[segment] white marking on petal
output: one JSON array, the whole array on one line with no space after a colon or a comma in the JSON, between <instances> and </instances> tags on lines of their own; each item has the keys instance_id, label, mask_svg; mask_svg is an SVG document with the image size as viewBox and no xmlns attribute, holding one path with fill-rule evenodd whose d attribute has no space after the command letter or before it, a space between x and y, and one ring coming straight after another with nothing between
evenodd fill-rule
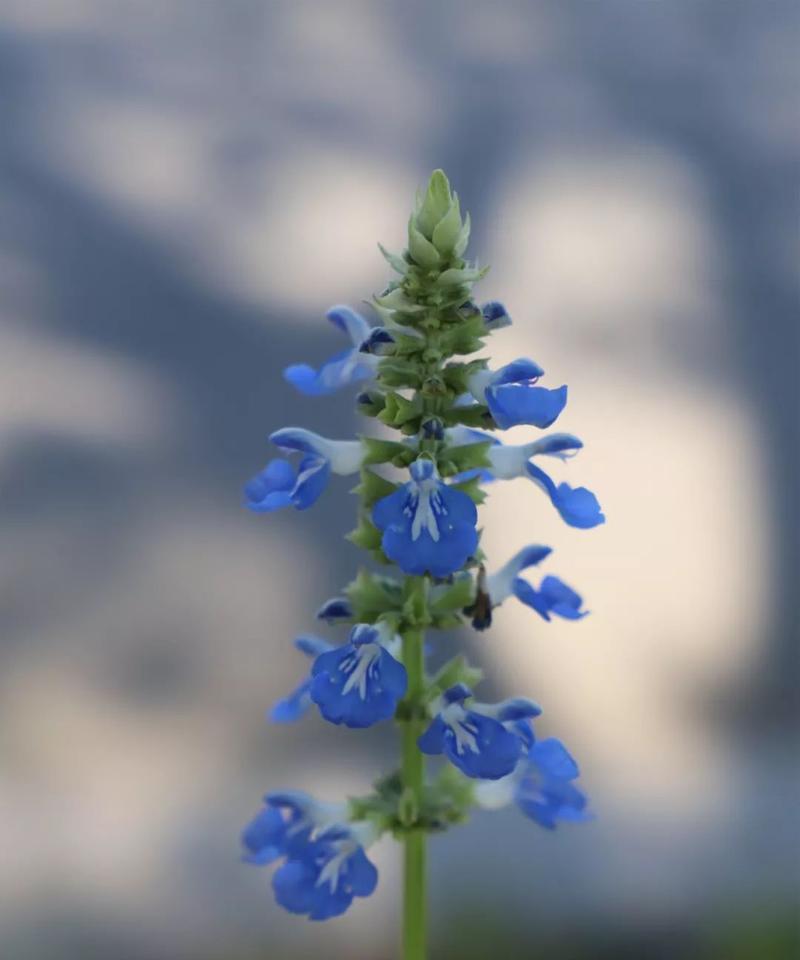
<instances>
[{"instance_id":1,"label":"white marking on petal","mask_svg":"<svg viewBox=\"0 0 800 960\"><path fill-rule=\"evenodd\" d=\"M475 753L479 752L476 736L477 732L477 727L469 721L467 712L460 703L451 703L440 714L443 721L453 732L456 742L456 752L461 755L467 750Z\"/></svg>"},{"instance_id":2,"label":"white marking on petal","mask_svg":"<svg viewBox=\"0 0 800 960\"><path fill-rule=\"evenodd\" d=\"M380 655L381 649L379 645L374 643L369 643L358 647L346 658L341 663L339 669L349 675L341 691L344 696L357 687L359 696L362 700L366 700L368 676L369 671L373 664Z\"/></svg>"}]
</instances>

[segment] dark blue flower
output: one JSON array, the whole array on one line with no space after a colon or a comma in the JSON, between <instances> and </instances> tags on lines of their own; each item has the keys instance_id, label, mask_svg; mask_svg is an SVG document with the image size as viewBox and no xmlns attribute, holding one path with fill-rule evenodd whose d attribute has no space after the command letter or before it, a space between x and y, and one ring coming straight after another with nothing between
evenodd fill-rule
<instances>
[{"instance_id":1,"label":"dark blue flower","mask_svg":"<svg viewBox=\"0 0 800 960\"><path fill-rule=\"evenodd\" d=\"M494 331L511 325L512 321L504 305L498 301L489 301L482 306L481 311L484 318L485 327L487 331Z\"/></svg>"},{"instance_id":2,"label":"dark blue flower","mask_svg":"<svg viewBox=\"0 0 800 960\"><path fill-rule=\"evenodd\" d=\"M328 320L349 336L353 346L334 355L317 370L306 364L294 364L285 369L284 378L303 394L310 396L318 396L330 394L345 386L371 378L375 374L377 358L369 347L362 351L362 345L370 342L371 328L364 318L347 306L338 306L330 309L326 315Z\"/></svg>"},{"instance_id":3,"label":"dark blue flower","mask_svg":"<svg viewBox=\"0 0 800 960\"><path fill-rule=\"evenodd\" d=\"M411 480L375 504L372 515L373 522L383 532L382 547L387 557L397 563L406 574L421 575L427 572L436 577L444 577L460 569L477 548L477 512L474 503L465 493L445 485L440 479L433 461L421 458L410 465Z\"/></svg>"},{"instance_id":4,"label":"dark blue flower","mask_svg":"<svg viewBox=\"0 0 800 960\"><path fill-rule=\"evenodd\" d=\"M327 486L331 473L346 475L359 472L363 458L363 449L360 441L333 441L301 428L283 428L270 435L270 440L284 452L299 452L303 455L296 469L288 460L274 459L245 486L245 503L253 512L271 512L289 506L302 510L313 505Z\"/></svg>"},{"instance_id":5,"label":"dark blue flower","mask_svg":"<svg viewBox=\"0 0 800 960\"><path fill-rule=\"evenodd\" d=\"M296 721L308 711L312 703L311 694L311 679L309 675L286 697L281 699L273 706L268 715L270 720L277 723L290 723ZM311 635L302 635L294 639L294 645L308 657L314 659L323 653L333 649L333 645L322 639Z\"/></svg>"},{"instance_id":6,"label":"dark blue flower","mask_svg":"<svg viewBox=\"0 0 800 960\"><path fill-rule=\"evenodd\" d=\"M538 715L541 710L529 700L516 698L493 705L472 702L472 691L461 683L445 692L441 699L441 708L427 729L418 740L419 749L426 754L443 754L468 777L494 780L506 776L514 770L522 752L523 742L513 726L517 721Z\"/></svg>"},{"instance_id":7,"label":"dark blue flower","mask_svg":"<svg viewBox=\"0 0 800 960\"><path fill-rule=\"evenodd\" d=\"M329 823L344 812L344 806L322 804L300 791L268 793L264 798L265 806L242 832L242 842L246 852L242 857L246 862L256 865L268 864L281 857L298 855L304 850L314 829L321 823Z\"/></svg>"},{"instance_id":8,"label":"dark blue flower","mask_svg":"<svg viewBox=\"0 0 800 960\"><path fill-rule=\"evenodd\" d=\"M355 896L366 897L374 892L378 879L377 869L366 855L363 845L369 826L365 825L361 832L358 827L334 826L321 833L293 856L275 872L272 882L276 902L290 912L307 916L312 920L320 921L341 915L350 907Z\"/></svg>"},{"instance_id":9,"label":"dark blue flower","mask_svg":"<svg viewBox=\"0 0 800 960\"><path fill-rule=\"evenodd\" d=\"M334 623L340 621L347 621L353 619L353 610L350 601L345 597L336 597L328 600L321 606L316 615L317 619L323 620L328 623Z\"/></svg>"},{"instance_id":10,"label":"dark blue flower","mask_svg":"<svg viewBox=\"0 0 800 960\"><path fill-rule=\"evenodd\" d=\"M358 623L353 629L347 644L320 655L313 664L310 695L324 717L331 722L355 728L363 728L393 716L398 702L405 694L407 686L406 668L385 648L387 643L378 627Z\"/></svg>"}]
</instances>

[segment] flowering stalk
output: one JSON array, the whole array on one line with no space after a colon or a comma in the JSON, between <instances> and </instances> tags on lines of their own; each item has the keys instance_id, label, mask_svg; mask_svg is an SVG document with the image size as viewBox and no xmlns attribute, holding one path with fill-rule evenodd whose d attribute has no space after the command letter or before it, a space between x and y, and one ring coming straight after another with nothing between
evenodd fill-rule
<instances>
[{"instance_id":1,"label":"flowering stalk","mask_svg":"<svg viewBox=\"0 0 800 960\"><path fill-rule=\"evenodd\" d=\"M313 661L309 674L269 714L275 722L293 722L314 705L329 722L357 729L394 717L401 729L401 767L378 780L370 794L333 806L299 793L267 794L264 807L243 833L246 860L261 865L283 859L272 880L276 900L288 910L318 921L339 915L376 888L377 871L365 852L385 832L404 843L404 959L425 960L425 872L427 835L463 822L474 805L493 809L511 802L542 827L588 819L586 796L575 786L579 767L559 739L537 739L532 722L541 709L527 698L512 698L493 704L477 701L472 691L483 675L461 655L433 670L425 662L436 655L425 634L470 622L477 631L490 627L493 610L513 595L548 621L554 615L574 621L584 616L581 597L557 577L547 574L536 588L520 574L548 559L551 548L533 543L487 574L475 510L496 481L524 477L542 490L568 526L587 530L605 521L596 498L588 489L555 482L539 465L543 456L565 460L581 449L581 441L567 433L552 433L519 445L504 444L494 433L515 426L550 427L566 406L567 388L538 386L543 369L527 357L493 370L485 359L462 359L483 350L485 337L512 322L501 303L476 306L471 288L485 274L464 259L470 227L443 172L434 172L409 221L407 249L400 256L380 249L398 276L373 303L380 322L374 327L349 307L332 307L327 316L351 344L317 369L302 363L290 366L283 375L299 392L318 397L358 383L357 409L399 433L396 439L331 440L301 428L279 429L269 438L286 456L271 460L245 488L246 504L256 512L309 508L322 494L332 475L359 475L359 521L349 540L368 551L377 565L399 567L398 575L362 569L341 595L324 603L317 616L327 624L350 624L349 640L339 645L315 636L300 635L294 645ZM432 779L426 776L425 755L442 755L447 761Z\"/></svg>"}]
</instances>

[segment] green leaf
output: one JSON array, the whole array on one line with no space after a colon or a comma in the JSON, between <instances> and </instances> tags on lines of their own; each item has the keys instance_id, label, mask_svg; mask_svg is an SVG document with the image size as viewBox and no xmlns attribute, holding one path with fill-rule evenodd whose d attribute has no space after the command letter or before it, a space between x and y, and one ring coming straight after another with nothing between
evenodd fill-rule
<instances>
[{"instance_id":1,"label":"green leaf","mask_svg":"<svg viewBox=\"0 0 800 960\"><path fill-rule=\"evenodd\" d=\"M467 283L472 283L478 281L487 273L489 268L486 267L481 269L465 268L461 269L455 268L451 268L442 272L436 280L436 285L440 287L444 287Z\"/></svg>"}]
</instances>

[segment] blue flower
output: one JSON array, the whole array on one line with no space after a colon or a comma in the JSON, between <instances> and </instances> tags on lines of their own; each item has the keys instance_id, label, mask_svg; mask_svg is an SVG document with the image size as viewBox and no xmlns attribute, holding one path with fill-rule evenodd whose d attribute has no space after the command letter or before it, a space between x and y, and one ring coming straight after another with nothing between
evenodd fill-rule
<instances>
[{"instance_id":1,"label":"blue flower","mask_svg":"<svg viewBox=\"0 0 800 960\"><path fill-rule=\"evenodd\" d=\"M367 823L349 826L336 825L322 832L293 856L275 872L272 883L276 901L289 912L306 915L312 920L320 921L341 915L348 909L356 896L365 897L373 893L377 885L378 877L377 869L365 854L364 844L374 839L374 832Z\"/></svg>"},{"instance_id":2,"label":"blue flower","mask_svg":"<svg viewBox=\"0 0 800 960\"><path fill-rule=\"evenodd\" d=\"M552 830L562 821L583 822L593 818L587 810L588 802L586 796L573 782L580 776L577 763L560 740L553 738L536 741L530 722L524 721L518 725L520 735L526 741L526 749L515 770L504 779L478 784L475 794L478 803L485 808L497 809L513 801L523 814L545 828Z\"/></svg>"},{"instance_id":3,"label":"blue flower","mask_svg":"<svg viewBox=\"0 0 800 960\"><path fill-rule=\"evenodd\" d=\"M321 606L315 617L328 623L334 623L340 621L348 621L353 619L353 610L350 601L345 597L336 597L328 600Z\"/></svg>"},{"instance_id":4,"label":"blue flower","mask_svg":"<svg viewBox=\"0 0 800 960\"><path fill-rule=\"evenodd\" d=\"M387 643L378 627L358 623L352 630L347 644L320 655L313 664L310 695L324 717L331 722L355 728L363 728L393 716L398 702L405 694L407 686L406 668L386 649Z\"/></svg>"},{"instance_id":5,"label":"blue flower","mask_svg":"<svg viewBox=\"0 0 800 960\"><path fill-rule=\"evenodd\" d=\"M427 572L436 577L444 577L460 569L478 547L477 512L474 503L465 493L445 485L440 479L434 463L430 459L419 458L410 466L411 480L375 504L372 515L373 522L383 532L382 547L387 557L398 564L406 574L421 575Z\"/></svg>"},{"instance_id":6,"label":"blue flower","mask_svg":"<svg viewBox=\"0 0 800 960\"><path fill-rule=\"evenodd\" d=\"M498 427L504 429L517 425L528 424L543 428L549 427L557 418L567 403L567 386L562 386L556 389L543 388L534 385L544 371L538 364L526 358L521 358L495 371L486 369L477 371L469 380L469 391L478 402L486 403Z\"/></svg>"},{"instance_id":7,"label":"blue flower","mask_svg":"<svg viewBox=\"0 0 800 960\"><path fill-rule=\"evenodd\" d=\"M557 485L540 467L532 462L532 458L539 456L549 456L564 460L573 456L584 445L576 436L564 433L553 434L527 444L517 445L505 444L487 434L461 427L448 430L448 439L455 446L481 442L492 442L487 455L491 463L490 469L462 475L459 479L473 475L480 475L483 481L498 479L507 480L522 476L529 478L546 493L564 521L571 526L584 529L588 529L603 523L605 519L595 495L585 487L573 488L565 483Z\"/></svg>"},{"instance_id":8,"label":"blue flower","mask_svg":"<svg viewBox=\"0 0 800 960\"><path fill-rule=\"evenodd\" d=\"M555 576L547 576L542 580L539 590L535 590L530 584L520 578L515 581L514 588L514 593L519 600L532 608L546 620L550 621L550 614L554 614L564 619L577 620L587 615L587 611L582 610L582 597Z\"/></svg>"},{"instance_id":9,"label":"blue flower","mask_svg":"<svg viewBox=\"0 0 800 960\"><path fill-rule=\"evenodd\" d=\"M312 703L311 694L311 678L307 677L286 697L281 699L273 706L268 715L270 720L277 723L291 723L302 717L310 708ZM294 646L310 658L315 658L326 652L334 649L333 645L322 639L311 635L302 635L294 639Z\"/></svg>"},{"instance_id":10,"label":"blue flower","mask_svg":"<svg viewBox=\"0 0 800 960\"><path fill-rule=\"evenodd\" d=\"M330 309L326 315L328 320L349 336L353 346L331 357L317 371L307 364L294 364L285 369L284 378L300 392L309 396L328 395L345 386L372 378L375 373L377 361L373 347L379 341L386 344L385 331L377 335L378 340L370 339L375 336L366 320L348 306L338 306Z\"/></svg>"},{"instance_id":11,"label":"blue flower","mask_svg":"<svg viewBox=\"0 0 800 960\"><path fill-rule=\"evenodd\" d=\"M242 832L242 842L246 852L242 857L246 862L256 865L266 865L283 856L294 856L300 854L305 848L313 831L321 824L333 822L345 812L345 805L331 805L321 803L299 790L266 794L265 806Z\"/></svg>"},{"instance_id":12,"label":"blue flower","mask_svg":"<svg viewBox=\"0 0 800 960\"><path fill-rule=\"evenodd\" d=\"M501 568L485 579L483 597L479 596L476 601L476 608L483 611L498 606L512 595L535 610L546 620L550 621L550 614L555 614L565 619L576 620L586 615L587 611L581 610L582 600L578 594L556 577L545 576L538 591L518 575L525 569L538 564L552 552L550 547L539 545L530 545L517 553ZM477 629L481 629L489 623L482 623Z\"/></svg>"},{"instance_id":13,"label":"blue flower","mask_svg":"<svg viewBox=\"0 0 800 960\"><path fill-rule=\"evenodd\" d=\"M299 510L307 509L317 501L327 485L331 474L347 475L359 472L363 458L363 449L360 441L336 441L327 439L303 428L283 428L270 435L270 440L283 451L303 453L297 469L285 459L274 459L245 486L245 503L253 512L272 512L290 505Z\"/></svg>"},{"instance_id":14,"label":"blue flower","mask_svg":"<svg viewBox=\"0 0 800 960\"><path fill-rule=\"evenodd\" d=\"M605 517L595 495L585 487L573 488L567 483L556 484L543 470L530 461L526 466L527 475L546 493L564 521L573 528L590 529L605 522Z\"/></svg>"},{"instance_id":15,"label":"blue flower","mask_svg":"<svg viewBox=\"0 0 800 960\"><path fill-rule=\"evenodd\" d=\"M523 742L515 728L516 721L538 715L541 711L535 704L526 699L516 698L493 705L472 702L466 707L465 702L472 699L471 689L460 683L445 692L441 699L441 708L427 729L418 740L419 749L426 754L443 754L467 777L496 780L514 771L522 751Z\"/></svg>"}]
</instances>

